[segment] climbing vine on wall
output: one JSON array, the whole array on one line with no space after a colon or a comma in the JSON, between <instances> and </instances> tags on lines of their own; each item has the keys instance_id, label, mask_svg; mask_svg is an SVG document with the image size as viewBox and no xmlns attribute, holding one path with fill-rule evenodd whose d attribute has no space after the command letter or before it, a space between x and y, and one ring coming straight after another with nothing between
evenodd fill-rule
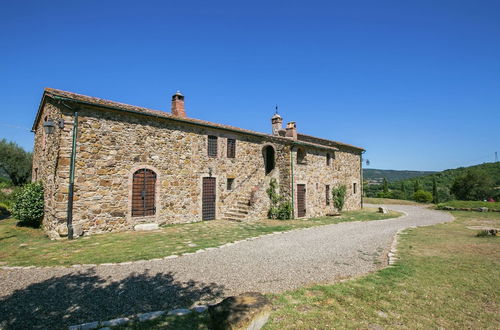
<instances>
[{"instance_id":1,"label":"climbing vine on wall","mask_svg":"<svg viewBox=\"0 0 500 330\"><path fill-rule=\"evenodd\" d=\"M277 192L278 184L276 179L272 178L270 182L269 187L266 191L270 199L270 207L268 213L268 218L272 219L276 219L283 220L291 219L292 215L292 207L291 202Z\"/></svg>"}]
</instances>

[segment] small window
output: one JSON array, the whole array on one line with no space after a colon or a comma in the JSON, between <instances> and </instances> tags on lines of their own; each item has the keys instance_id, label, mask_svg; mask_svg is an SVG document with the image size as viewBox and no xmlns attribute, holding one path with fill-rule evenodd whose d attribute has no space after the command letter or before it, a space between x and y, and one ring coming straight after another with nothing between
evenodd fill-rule
<instances>
[{"instance_id":1,"label":"small window","mask_svg":"<svg viewBox=\"0 0 500 330\"><path fill-rule=\"evenodd\" d=\"M298 148L297 151L297 164L305 164L306 162L306 153L304 149L302 148Z\"/></svg>"},{"instance_id":2,"label":"small window","mask_svg":"<svg viewBox=\"0 0 500 330\"><path fill-rule=\"evenodd\" d=\"M33 181L36 181L38 178L38 168L35 168L34 171Z\"/></svg>"},{"instance_id":3,"label":"small window","mask_svg":"<svg viewBox=\"0 0 500 330\"><path fill-rule=\"evenodd\" d=\"M217 157L217 144L218 138L215 136L208 136L208 156L211 157Z\"/></svg>"},{"instance_id":4,"label":"small window","mask_svg":"<svg viewBox=\"0 0 500 330\"><path fill-rule=\"evenodd\" d=\"M355 183L353 183L353 193L356 194L357 192L357 184Z\"/></svg>"},{"instance_id":5,"label":"small window","mask_svg":"<svg viewBox=\"0 0 500 330\"><path fill-rule=\"evenodd\" d=\"M326 203L327 206L330 205L330 185L326 185L325 187L325 191Z\"/></svg>"},{"instance_id":6,"label":"small window","mask_svg":"<svg viewBox=\"0 0 500 330\"><path fill-rule=\"evenodd\" d=\"M330 153L327 153L326 158L326 165L329 166L331 165L331 157Z\"/></svg>"},{"instance_id":7,"label":"small window","mask_svg":"<svg viewBox=\"0 0 500 330\"><path fill-rule=\"evenodd\" d=\"M227 141L227 158L235 158L236 148L236 141L237 140L228 138Z\"/></svg>"},{"instance_id":8,"label":"small window","mask_svg":"<svg viewBox=\"0 0 500 330\"><path fill-rule=\"evenodd\" d=\"M233 190L234 180L234 178L228 178L227 181L227 190Z\"/></svg>"}]
</instances>

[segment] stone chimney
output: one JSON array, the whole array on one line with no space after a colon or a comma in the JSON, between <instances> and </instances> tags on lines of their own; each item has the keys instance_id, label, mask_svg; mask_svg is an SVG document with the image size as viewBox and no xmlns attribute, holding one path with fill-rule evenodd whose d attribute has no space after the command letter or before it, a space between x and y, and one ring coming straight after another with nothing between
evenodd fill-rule
<instances>
[{"instance_id":1,"label":"stone chimney","mask_svg":"<svg viewBox=\"0 0 500 330\"><path fill-rule=\"evenodd\" d=\"M277 113L271 118L272 124L272 134L276 136L280 135L279 134L279 131L282 130L282 124L283 120L281 116Z\"/></svg>"},{"instance_id":2,"label":"stone chimney","mask_svg":"<svg viewBox=\"0 0 500 330\"><path fill-rule=\"evenodd\" d=\"M294 122L289 122L288 124L287 122L286 132L285 136L291 138L295 140L297 140L297 132L296 123Z\"/></svg>"},{"instance_id":3,"label":"stone chimney","mask_svg":"<svg viewBox=\"0 0 500 330\"><path fill-rule=\"evenodd\" d=\"M172 97L172 104L171 111L172 115L176 116L177 117L186 118L186 115L184 107L184 96L179 92L181 91L177 91Z\"/></svg>"}]
</instances>

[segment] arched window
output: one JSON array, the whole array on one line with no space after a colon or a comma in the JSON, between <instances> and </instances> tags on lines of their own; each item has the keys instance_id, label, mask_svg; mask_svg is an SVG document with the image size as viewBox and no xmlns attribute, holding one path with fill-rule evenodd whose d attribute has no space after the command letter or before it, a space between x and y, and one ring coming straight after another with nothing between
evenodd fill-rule
<instances>
[{"instance_id":1,"label":"arched window","mask_svg":"<svg viewBox=\"0 0 500 330\"><path fill-rule=\"evenodd\" d=\"M270 173L275 167L275 151L273 147L269 145L265 147L264 146L263 152L265 167L265 171L266 175Z\"/></svg>"},{"instance_id":2,"label":"arched window","mask_svg":"<svg viewBox=\"0 0 500 330\"><path fill-rule=\"evenodd\" d=\"M138 169L133 175L132 200L132 217L143 216L150 216L155 215L156 211L155 199L156 185L156 174L154 171L147 169Z\"/></svg>"},{"instance_id":3,"label":"arched window","mask_svg":"<svg viewBox=\"0 0 500 330\"><path fill-rule=\"evenodd\" d=\"M297 164L305 164L306 162L306 153L304 149L302 148L298 148L297 151Z\"/></svg>"}]
</instances>

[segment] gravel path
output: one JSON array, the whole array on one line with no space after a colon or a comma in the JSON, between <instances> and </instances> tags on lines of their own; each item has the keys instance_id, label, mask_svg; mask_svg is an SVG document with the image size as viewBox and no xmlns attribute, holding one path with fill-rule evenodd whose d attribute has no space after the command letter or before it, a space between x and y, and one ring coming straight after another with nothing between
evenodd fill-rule
<instances>
[{"instance_id":1,"label":"gravel path","mask_svg":"<svg viewBox=\"0 0 500 330\"><path fill-rule=\"evenodd\" d=\"M169 260L153 261L120 265L73 268L55 268L0 270L0 328L60 328L68 325L131 315L136 313L190 306L194 302L214 301L222 297L247 291L276 292L297 288L307 284L332 281L336 279L365 274L378 268L376 261L384 257L397 231L408 227L430 225L453 220L450 214L414 206L386 205L391 209L408 214L402 218L365 222L351 222L317 227L264 237L222 248Z\"/></svg>"}]
</instances>

